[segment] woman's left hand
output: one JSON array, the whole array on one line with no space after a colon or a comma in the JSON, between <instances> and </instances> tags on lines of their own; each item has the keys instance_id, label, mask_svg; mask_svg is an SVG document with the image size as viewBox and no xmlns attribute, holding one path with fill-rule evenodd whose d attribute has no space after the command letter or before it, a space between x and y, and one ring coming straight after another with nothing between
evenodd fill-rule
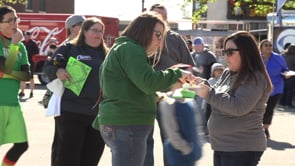
<instances>
[{"instance_id":1,"label":"woman's left hand","mask_svg":"<svg viewBox=\"0 0 295 166\"><path fill-rule=\"evenodd\" d=\"M208 94L211 87L210 87L203 82L201 83L200 83L196 85L194 85L190 87L187 88L190 90L195 91L196 94L202 98L205 98Z\"/></svg>"}]
</instances>

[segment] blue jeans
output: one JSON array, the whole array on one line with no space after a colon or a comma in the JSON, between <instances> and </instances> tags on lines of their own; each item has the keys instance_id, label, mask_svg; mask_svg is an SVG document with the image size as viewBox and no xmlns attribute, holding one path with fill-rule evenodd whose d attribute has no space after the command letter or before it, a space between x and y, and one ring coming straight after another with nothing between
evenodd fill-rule
<instances>
[{"instance_id":1,"label":"blue jeans","mask_svg":"<svg viewBox=\"0 0 295 166\"><path fill-rule=\"evenodd\" d=\"M153 126L115 126L101 125L100 128L100 132L105 143L110 147L112 154L112 166L141 166L143 165L146 153L146 144L149 133L151 133Z\"/></svg>"},{"instance_id":2,"label":"blue jeans","mask_svg":"<svg viewBox=\"0 0 295 166\"><path fill-rule=\"evenodd\" d=\"M214 166L257 166L263 153L264 152L252 151L248 151L234 152L230 152L214 151Z\"/></svg>"}]
</instances>

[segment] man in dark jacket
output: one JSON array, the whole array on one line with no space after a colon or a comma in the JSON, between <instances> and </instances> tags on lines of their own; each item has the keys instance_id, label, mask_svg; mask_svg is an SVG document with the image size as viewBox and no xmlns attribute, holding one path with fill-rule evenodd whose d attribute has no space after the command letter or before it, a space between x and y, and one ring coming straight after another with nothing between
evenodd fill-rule
<instances>
[{"instance_id":1,"label":"man in dark jacket","mask_svg":"<svg viewBox=\"0 0 295 166\"><path fill-rule=\"evenodd\" d=\"M193 43L194 52L192 53L192 57L193 57L196 63L196 68L198 69L199 75L199 76L203 78L208 79L210 78L211 68L212 65L217 62L216 57L213 52L212 52L207 48L205 46L203 38L199 37L195 37Z\"/></svg>"},{"instance_id":2,"label":"man in dark jacket","mask_svg":"<svg viewBox=\"0 0 295 166\"><path fill-rule=\"evenodd\" d=\"M33 55L38 54L39 52L39 48L36 42L32 39L31 38L31 33L29 32L25 32L24 36L25 40L23 42L26 48L29 62L30 64L31 75L30 84L30 96L28 97L32 98L33 96L33 91L35 87L33 76L34 72L34 68ZM24 97L25 95L24 90L26 86L26 82L22 81L21 84L21 92L19 93L19 97Z\"/></svg>"},{"instance_id":3,"label":"man in dark jacket","mask_svg":"<svg viewBox=\"0 0 295 166\"><path fill-rule=\"evenodd\" d=\"M164 42L164 46L162 51L159 56L154 56L153 62L153 66L154 66L156 70L163 70L169 68L174 65L179 64L187 64L191 66L195 65L188 48L186 43L182 36L175 32L171 30L168 30L166 38ZM144 164L144 166L152 166L154 165L153 148L154 147L153 132L149 135L147 142L147 149L146 156ZM166 20L168 25L167 17L167 12L166 7L160 4L154 4L150 9L150 11L154 11L160 14L164 20ZM161 111L157 110L157 119L160 131L161 139L162 143L164 143L166 136L163 129L161 121ZM164 166L168 166L168 162L165 155L164 156Z\"/></svg>"}]
</instances>

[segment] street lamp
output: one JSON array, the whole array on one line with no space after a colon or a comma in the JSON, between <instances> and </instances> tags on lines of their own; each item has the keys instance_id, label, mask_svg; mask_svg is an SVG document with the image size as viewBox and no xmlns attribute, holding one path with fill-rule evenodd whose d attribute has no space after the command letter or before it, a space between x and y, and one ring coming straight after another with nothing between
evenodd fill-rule
<instances>
[{"instance_id":1,"label":"street lamp","mask_svg":"<svg viewBox=\"0 0 295 166\"><path fill-rule=\"evenodd\" d=\"M145 10L144 5L144 0L142 0L142 12L146 11Z\"/></svg>"}]
</instances>

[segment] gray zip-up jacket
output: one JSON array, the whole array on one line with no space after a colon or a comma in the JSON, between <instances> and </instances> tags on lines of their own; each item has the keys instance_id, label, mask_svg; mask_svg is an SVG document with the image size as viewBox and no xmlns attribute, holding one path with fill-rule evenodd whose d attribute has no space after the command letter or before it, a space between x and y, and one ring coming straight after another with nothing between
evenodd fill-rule
<instances>
[{"instance_id":1,"label":"gray zip-up jacket","mask_svg":"<svg viewBox=\"0 0 295 166\"><path fill-rule=\"evenodd\" d=\"M270 94L270 93L267 89L267 80L262 73L257 72L255 75L257 81L253 78L249 80L244 80L233 92L232 87L233 83L236 81L238 73L233 74L226 68L220 79L209 92L208 96L204 99L212 106L212 112L208 124L212 149L216 151L225 151L229 152L238 151L264 151L266 148L266 140L263 129L262 123L263 115L265 111L266 103Z\"/></svg>"}]
</instances>

